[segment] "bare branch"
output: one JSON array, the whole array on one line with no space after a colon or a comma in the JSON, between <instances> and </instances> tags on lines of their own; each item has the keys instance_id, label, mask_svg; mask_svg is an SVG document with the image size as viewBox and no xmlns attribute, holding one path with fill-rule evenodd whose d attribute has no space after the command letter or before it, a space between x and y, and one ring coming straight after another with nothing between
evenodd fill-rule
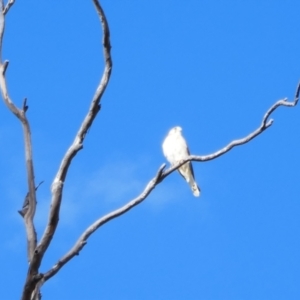
<instances>
[{"instance_id":1,"label":"bare branch","mask_svg":"<svg viewBox=\"0 0 300 300\"><path fill-rule=\"evenodd\" d=\"M30 265L28 274L23 293L23 300L28 299L34 288L36 283L31 280L31 277L38 272L43 256L49 245L53 237L57 227L64 183L68 170L74 157L83 147L83 143L87 132L101 108L100 103L102 96L104 93L108 84L112 68L112 61L110 52L111 48L109 27L103 10L98 0L93 0L94 4L102 25L103 35L103 46L105 65L102 77L93 97L89 110L78 131L73 142L64 156L58 171L52 184L52 193L51 206L47 226L39 243L35 250L33 258Z\"/></svg>"},{"instance_id":2,"label":"bare branch","mask_svg":"<svg viewBox=\"0 0 300 300\"><path fill-rule=\"evenodd\" d=\"M42 298L42 294L41 296L40 290L42 286L44 283L44 279L42 274L38 274L40 275L36 277L36 285L34 290L31 296L30 300L41 300Z\"/></svg>"},{"instance_id":3,"label":"bare branch","mask_svg":"<svg viewBox=\"0 0 300 300\"><path fill-rule=\"evenodd\" d=\"M37 237L35 227L33 221L36 209L36 193L34 171L32 155L32 147L30 127L26 114L28 107L26 98L24 101L22 110L15 106L9 95L5 76L8 65L8 61L2 62L2 58L3 38L5 26L5 15L13 4L15 1L9 1L4 9L4 1L1 0L0 5L0 86L1 92L4 102L9 109L20 121L22 125L24 135L26 168L27 172L28 188L28 194L26 197L27 205L23 215L24 219L27 239L27 256L29 265L34 255L37 243ZM36 270L29 269L32 272L28 272L26 283L33 282L34 287L41 279ZM31 286L28 294L24 293L22 294L26 295L25 299L30 299L31 295Z\"/></svg>"},{"instance_id":4,"label":"bare branch","mask_svg":"<svg viewBox=\"0 0 300 300\"><path fill-rule=\"evenodd\" d=\"M6 15L13 4L14 4L15 0L9 0L4 9L3 10L3 14Z\"/></svg>"},{"instance_id":5,"label":"bare branch","mask_svg":"<svg viewBox=\"0 0 300 300\"><path fill-rule=\"evenodd\" d=\"M31 276L30 277L28 273L27 277L29 278L26 282L21 299L24 300L39 300L41 299L40 288L44 282L42 274L34 274Z\"/></svg>"},{"instance_id":6,"label":"bare branch","mask_svg":"<svg viewBox=\"0 0 300 300\"><path fill-rule=\"evenodd\" d=\"M66 263L80 252L86 244L88 239L90 235L94 232L100 227L109 221L127 212L147 198L147 197L155 187L161 180L162 173L165 167L164 163L159 169L156 175L147 185L141 194L137 197L126 204L120 208L110 213L99 219L89 226L80 237L71 250L54 265L49 271L44 274L44 280L46 281L56 274Z\"/></svg>"},{"instance_id":7,"label":"bare branch","mask_svg":"<svg viewBox=\"0 0 300 300\"><path fill-rule=\"evenodd\" d=\"M38 246L38 250L41 250L41 254L45 251L49 244L55 231L58 220L59 211L63 186L67 172L72 160L79 150L83 149L83 143L86 133L92 124L96 116L100 109L100 101L108 83L110 77L112 66L112 62L110 52L111 47L110 42L108 24L104 13L98 1L94 0L92 1L94 2L102 24L103 30L103 42L105 63L105 67L103 75L99 85L92 100L90 108L72 144L65 155L52 185L52 194L51 209L47 227Z\"/></svg>"},{"instance_id":8,"label":"bare branch","mask_svg":"<svg viewBox=\"0 0 300 300\"><path fill-rule=\"evenodd\" d=\"M27 237L27 255L29 263L33 255L37 242L36 232L34 226L33 219L35 214L36 206L36 197L34 179L34 171L32 157L32 149L30 128L28 120L25 114L26 110L22 110L17 108L14 104L9 95L6 82L5 73L8 65L8 61L2 62L2 57L0 57L0 87L3 99L6 105L9 109L21 122L23 128L25 145L25 155L27 174L29 197L28 196L29 205L25 215L24 214L24 219ZM5 9L3 9L3 0L0 3L0 56L2 53L2 45L3 37L5 26L5 20L4 13L13 5L13 1L10 1L7 5Z\"/></svg>"},{"instance_id":9,"label":"bare branch","mask_svg":"<svg viewBox=\"0 0 300 300\"><path fill-rule=\"evenodd\" d=\"M202 162L211 160L216 158L226 153L236 146L239 146L247 143L259 135L265 130L273 124L273 119L268 120L271 114L280 106L293 107L297 105L299 99L300 87L300 81L297 86L295 97L293 102L288 102L286 98L282 100L277 101L266 113L263 118L262 122L259 128L258 128L247 136L241 139L235 140L231 142L226 146L220 150L212 154L203 156L199 156L191 155L184 160L166 170L162 175L162 179L163 179L176 170L185 163L189 161L198 161Z\"/></svg>"},{"instance_id":10,"label":"bare branch","mask_svg":"<svg viewBox=\"0 0 300 300\"><path fill-rule=\"evenodd\" d=\"M220 150L212 154L204 156L196 156L192 155L183 160L179 163L171 167L164 172L165 164L160 167L156 175L147 185L142 193L137 197L118 209L104 216L96 221L86 229L69 252L64 255L51 269L44 274L44 280L46 281L52 277L69 261L77 255L79 255L80 252L86 244L89 236L107 222L127 212L134 207L144 201L159 183L185 163L189 161L200 161L202 162L214 159L230 151L233 147L245 144L260 134L266 129L272 125L273 120L268 120L273 111L280 106L292 107L296 106L299 98L300 88L300 81L296 90L295 98L293 102L287 102L287 99L280 100L273 105L266 113L259 128L254 131L244 138L233 141Z\"/></svg>"}]
</instances>

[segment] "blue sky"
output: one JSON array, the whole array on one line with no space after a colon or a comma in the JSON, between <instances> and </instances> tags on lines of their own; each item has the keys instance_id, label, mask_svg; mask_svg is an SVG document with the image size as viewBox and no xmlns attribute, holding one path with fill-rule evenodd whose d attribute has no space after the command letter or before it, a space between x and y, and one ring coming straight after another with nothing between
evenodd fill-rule
<instances>
[{"instance_id":1,"label":"blue sky","mask_svg":"<svg viewBox=\"0 0 300 300\"><path fill-rule=\"evenodd\" d=\"M85 228L95 220L138 195L164 161L161 149L162 142L170 127L180 124L193 154L204 155L218 150L234 139L243 137L258 127L265 112L276 101L285 97L292 99L300 76L299 54L300 44L299 1L184 1L113 1L102 0L102 4L110 24L113 65L112 77L102 101L102 109L87 136L83 150L75 158L66 181L59 227L41 268L44 273L71 247ZM299 299L300 295L300 241L300 190L299 186L300 170L300 108L281 107L273 114L274 124L256 139L211 162L194 164L195 175L202 192L200 199L195 198L180 176L175 172L155 189L146 201L125 215L105 225L91 237L83 251L42 288L44 299ZM103 70L100 24L91 1L64 1L58 4L32 1L16 1L7 17L3 56L10 61L7 77L10 96L19 106L24 98L28 98L34 153L36 181L46 181L38 190L37 230L40 237L46 223L50 197L50 186L63 155L72 141L86 112ZM17 213L27 192L21 125L2 103L0 110L0 183L3 213L0 222L2 240L0 252L2 294L7 299L19 299L27 270L25 232L22 220Z\"/></svg>"}]
</instances>

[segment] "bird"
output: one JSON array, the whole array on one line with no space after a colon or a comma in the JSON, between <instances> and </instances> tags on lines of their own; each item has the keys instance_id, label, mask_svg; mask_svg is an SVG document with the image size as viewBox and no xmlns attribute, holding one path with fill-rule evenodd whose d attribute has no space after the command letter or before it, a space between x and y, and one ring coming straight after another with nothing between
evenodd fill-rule
<instances>
[{"instance_id":1,"label":"bird","mask_svg":"<svg viewBox=\"0 0 300 300\"><path fill-rule=\"evenodd\" d=\"M190 154L186 141L182 135L182 129L179 125L170 130L164 140L162 145L163 153L166 158L171 165L172 166L187 158ZM196 183L192 164L191 162L187 162L177 169L189 185L195 197L200 197L200 189Z\"/></svg>"},{"instance_id":2,"label":"bird","mask_svg":"<svg viewBox=\"0 0 300 300\"><path fill-rule=\"evenodd\" d=\"M30 193L28 192L25 197L22 208L21 210L18 210L18 212L24 219L24 217L26 214L29 208L29 205ZM35 187L35 190L36 192L39 187L44 181L42 181L38 184L39 185Z\"/></svg>"}]
</instances>

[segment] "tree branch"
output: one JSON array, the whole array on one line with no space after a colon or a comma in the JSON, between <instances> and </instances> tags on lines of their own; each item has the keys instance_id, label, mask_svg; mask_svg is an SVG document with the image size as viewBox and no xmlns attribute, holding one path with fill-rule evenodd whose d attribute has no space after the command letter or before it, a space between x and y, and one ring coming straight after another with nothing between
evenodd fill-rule
<instances>
[{"instance_id":1,"label":"tree branch","mask_svg":"<svg viewBox=\"0 0 300 300\"><path fill-rule=\"evenodd\" d=\"M94 232L100 227L111 220L127 212L147 198L147 197L155 187L161 180L162 173L165 167L164 163L159 169L156 175L147 185L141 194L137 197L126 204L120 208L108 214L101 218L96 221L86 229L75 244L70 251L59 260L49 271L44 274L44 280L46 281L56 274L61 268L63 266L76 255L79 255L79 253L83 248L85 246L90 235Z\"/></svg>"},{"instance_id":2,"label":"tree branch","mask_svg":"<svg viewBox=\"0 0 300 300\"><path fill-rule=\"evenodd\" d=\"M228 145L216 152L205 156L199 156L191 155L184 160L166 170L162 175L162 179L163 179L176 170L185 163L189 161L198 161L202 162L211 160L216 158L228 152L233 148L247 143L259 135L265 130L273 124L273 119L268 120L271 114L280 106L293 107L297 105L299 99L300 89L300 81L297 86L295 96L293 102L288 102L288 99L286 98L278 101L273 105L270 108L265 114L262 121L261 125L254 131L245 137L241 139L235 140L229 143Z\"/></svg>"},{"instance_id":3,"label":"tree branch","mask_svg":"<svg viewBox=\"0 0 300 300\"><path fill-rule=\"evenodd\" d=\"M298 104L300 89L300 81L296 90L295 97L293 102L289 102L285 99L277 101L266 113L259 128L254 131L244 138L233 141L220 150L212 154L204 156L196 156L192 155L183 160L179 163L171 167L164 172L165 164L160 167L156 175L147 185L140 195L115 211L109 213L96 221L86 229L71 249L49 270L44 275L44 280L47 281L52 277L69 261L77 255L79 255L80 252L87 243L87 240L90 236L93 233L103 225L111 220L120 216L145 200L150 193L154 190L154 188L173 172L185 163L189 161L208 161L216 158L230 151L233 147L245 144L260 134L266 129L272 125L273 120L267 120L273 112L280 106L294 107Z\"/></svg>"},{"instance_id":4,"label":"tree branch","mask_svg":"<svg viewBox=\"0 0 300 300\"><path fill-rule=\"evenodd\" d=\"M13 4L14 4L15 0L9 0L6 5L4 9L3 10L3 14L6 15Z\"/></svg>"},{"instance_id":5,"label":"tree branch","mask_svg":"<svg viewBox=\"0 0 300 300\"><path fill-rule=\"evenodd\" d=\"M24 217L27 239L27 251L28 263L33 256L34 251L36 247L37 241L36 233L34 225L33 220L35 214L36 206L36 198L34 178L34 172L32 156L32 148L30 128L28 120L25 113L27 109L20 109L15 106L13 102L9 96L5 75L6 70L8 65L8 61L2 62L2 44L5 26L5 19L4 15L13 4L14 1L10 1L7 5L5 9L4 8L3 0L0 3L0 87L2 95L4 102L9 109L20 121L22 125L24 135L25 149L25 155L29 195L28 197L29 203L28 209Z\"/></svg>"},{"instance_id":6,"label":"tree branch","mask_svg":"<svg viewBox=\"0 0 300 300\"><path fill-rule=\"evenodd\" d=\"M101 108L100 102L108 84L112 68L112 61L110 52L111 48L110 39L110 34L107 20L104 12L98 0L93 0L94 4L102 25L103 35L103 46L105 65L102 77L93 97L90 107L77 133L73 142L67 151L63 158L60 166L52 184L51 191L52 189L52 196L49 216L46 228L40 241L35 250L34 255L29 268L27 278L23 292L23 300L28 300L36 284L32 279L38 272L42 259L55 233L59 219L59 215L64 183L68 170L74 157L83 147L83 143L87 132Z\"/></svg>"}]
</instances>

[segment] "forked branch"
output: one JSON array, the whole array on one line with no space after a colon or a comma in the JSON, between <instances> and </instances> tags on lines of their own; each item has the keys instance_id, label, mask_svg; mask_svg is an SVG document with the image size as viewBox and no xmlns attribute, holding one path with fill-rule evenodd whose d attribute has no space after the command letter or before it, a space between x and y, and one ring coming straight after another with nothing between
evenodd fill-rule
<instances>
[{"instance_id":1,"label":"forked branch","mask_svg":"<svg viewBox=\"0 0 300 300\"><path fill-rule=\"evenodd\" d=\"M7 14L12 5L14 4L15 0L9 0L3 10L3 13L4 15Z\"/></svg>"},{"instance_id":2,"label":"forked branch","mask_svg":"<svg viewBox=\"0 0 300 300\"><path fill-rule=\"evenodd\" d=\"M137 197L118 209L109 213L97 220L84 231L75 244L51 269L44 274L44 280L46 281L56 274L65 264L77 255L83 248L85 246L90 235L106 223L111 220L118 217L127 212L134 207L144 201L159 183L185 163L189 161L200 161L202 162L214 159L230 151L233 147L242 145L247 143L262 133L266 129L272 125L273 120L268 120L273 111L274 111L280 106L294 107L298 104L300 89L300 81L296 90L295 98L293 102L289 102L285 99L277 101L266 113L263 118L261 125L255 130L244 138L233 141L217 152L204 156L197 156L191 155L184 160L170 168L164 172L165 164L160 167L156 175L146 186L142 193Z\"/></svg>"}]
</instances>

